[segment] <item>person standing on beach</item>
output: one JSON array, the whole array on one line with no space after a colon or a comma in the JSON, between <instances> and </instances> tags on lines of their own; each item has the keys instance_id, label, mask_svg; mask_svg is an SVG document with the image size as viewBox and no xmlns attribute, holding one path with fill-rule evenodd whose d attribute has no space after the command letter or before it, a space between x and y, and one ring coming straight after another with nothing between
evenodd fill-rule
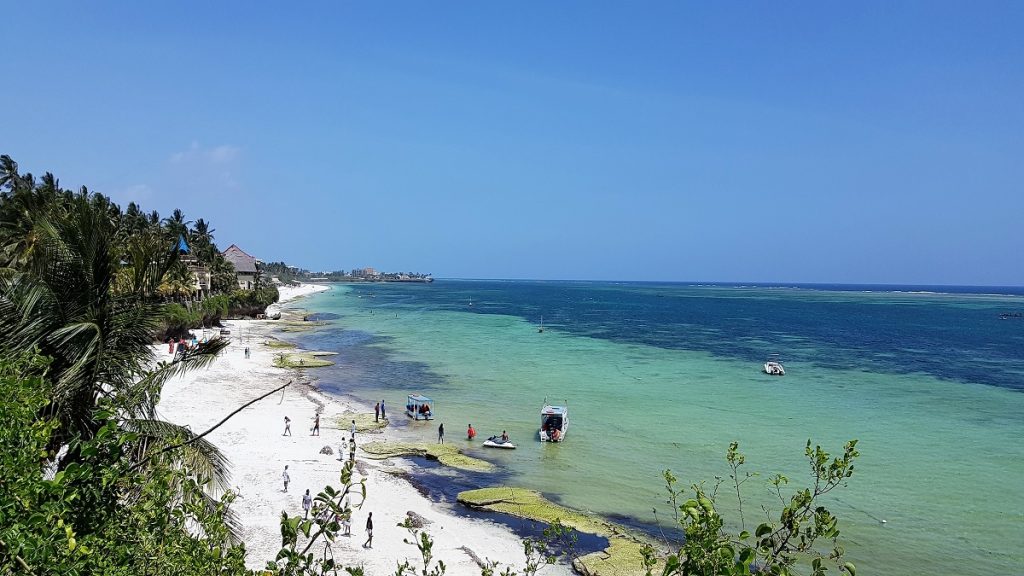
<instances>
[{"instance_id":1,"label":"person standing on beach","mask_svg":"<svg viewBox=\"0 0 1024 576\"><path fill-rule=\"evenodd\" d=\"M444 427L443 423L441 423L438 429L438 443L439 443L443 444L444 438Z\"/></svg>"},{"instance_id":2,"label":"person standing on beach","mask_svg":"<svg viewBox=\"0 0 1024 576\"><path fill-rule=\"evenodd\" d=\"M354 440L356 432L356 425L355 420L352 420L350 430L351 434L351 438L354 442Z\"/></svg>"},{"instance_id":3,"label":"person standing on beach","mask_svg":"<svg viewBox=\"0 0 1024 576\"><path fill-rule=\"evenodd\" d=\"M363 544L363 548L372 548L373 528L372 515L371 511L368 516L366 524L367 536L367 540Z\"/></svg>"},{"instance_id":4,"label":"person standing on beach","mask_svg":"<svg viewBox=\"0 0 1024 576\"><path fill-rule=\"evenodd\" d=\"M290 481L290 477L288 473L288 465L286 465L283 472L282 477L283 482L284 486L284 492L288 492L288 486Z\"/></svg>"},{"instance_id":5,"label":"person standing on beach","mask_svg":"<svg viewBox=\"0 0 1024 576\"><path fill-rule=\"evenodd\" d=\"M355 456L356 444L354 438L353 438L350 443L350 450L349 454L350 456L350 460L354 462Z\"/></svg>"},{"instance_id":6,"label":"person standing on beach","mask_svg":"<svg viewBox=\"0 0 1024 576\"><path fill-rule=\"evenodd\" d=\"M375 406L375 422L379 422L381 407L380 403L378 402Z\"/></svg>"},{"instance_id":7,"label":"person standing on beach","mask_svg":"<svg viewBox=\"0 0 1024 576\"><path fill-rule=\"evenodd\" d=\"M381 418L386 418L385 401L382 399L380 403L380 414Z\"/></svg>"},{"instance_id":8,"label":"person standing on beach","mask_svg":"<svg viewBox=\"0 0 1024 576\"><path fill-rule=\"evenodd\" d=\"M302 506L304 510L304 517L308 519L309 512L312 504L312 500L309 489L306 489L305 493L302 499Z\"/></svg>"},{"instance_id":9,"label":"person standing on beach","mask_svg":"<svg viewBox=\"0 0 1024 576\"><path fill-rule=\"evenodd\" d=\"M343 516L341 524L344 531L344 536L351 536L351 510L349 507L349 502L347 496L343 504L342 511Z\"/></svg>"},{"instance_id":10,"label":"person standing on beach","mask_svg":"<svg viewBox=\"0 0 1024 576\"><path fill-rule=\"evenodd\" d=\"M291 436L290 423L290 418L286 415L284 418L285 428L284 433L281 435L286 436Z\"/></svg>"},{"instance_id":11,"label":"person standing on beach","mask_svg":"<svg viewBox=\"0 0 1024 576\"><path fill-rule=\"evenodd\" d=\"M315 415L313 428L312 429L312 436L319 436L320 428L320 414L316 413Z\"/></svg>"}]
</instances>

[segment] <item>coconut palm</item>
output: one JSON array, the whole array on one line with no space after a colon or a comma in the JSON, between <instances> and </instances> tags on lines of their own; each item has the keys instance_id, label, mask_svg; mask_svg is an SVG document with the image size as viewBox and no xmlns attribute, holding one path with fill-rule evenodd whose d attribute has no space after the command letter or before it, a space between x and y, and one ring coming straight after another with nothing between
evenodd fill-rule
<instances>
[{"instance_id":1,"label":"coconut palm","mask_svg":"<svg viewBox=\"0 0 1024 576\"><path fill-rule=\"evenodd\" d=\"M213 234L216 230L211 228L208 222L201 218L196 221L190 237L190 240L195 254L200 261L206 264L211 264L217 251L216 247L213 242L214 238Z\"/></svg>"},{"instance_id":2,"label":"coconut palm","mask_svg":"<svg viewBox=\"0 0 1024 576\"><path fill-rule=\"evenodd\" d=\"M176 242L181 236L186 238L190 235L188 229L192 221L186 220L181 209L175 209L170 217L166 218L163 222L165 228Z\"/></svg>"},{"instance_id":3,"label":"coconut palm","mask_svg":"<svg viewBox=\"0 0 1024 576\"><path fill-rule=\"evenodd\" d=\"M172 362L156 363L151 339L160 317L159 305L152 297L160 282L177 260L173 246L164 245L164 256L148 261L153 247L138 248L134 255L139 272L128 290L114 290L114 282L121 260L114 255L115 222L111 217L116 207L102 196L79 193L67 199L65 210L40 216L35 223L35 247L18 267L0 276L0 354L13 354L35 349L52 360L46 373L54 391L46 413L61 422L50 440L55 453L76 437L90 438L97 431L94 413L100 407L117 415L124 427L141 434L137 448L140 458L145 451L177 437L192 438L190 431L156 419L155 409L163 384L171 377L189 369L206 365L228 344L222 341L207 342ZM198 466L196 471L226 487L227 478L223 458L211 444L202 441L191 444L180 455ZM77 458L73 445L56 465L62 468ZM0 235L17 233L4 221L0 223Z\"/></svg>"},{"instance_id":4,"label":"coconut palm","mask_svg":"<svg viewBox=\"0 0 1024 576\"><path fill-rule=\"evenodd\" d=\"M38 186L31 174L22 175L18 173L17 163L7 155L0 157L0 225L0 267L15 267L25 264L31 257L32 252L37 248L42 234L41 226L47 216L60 210L59 197L61 193L58 182L52 174L46 173Z\"/></svg>"}]
</instances>

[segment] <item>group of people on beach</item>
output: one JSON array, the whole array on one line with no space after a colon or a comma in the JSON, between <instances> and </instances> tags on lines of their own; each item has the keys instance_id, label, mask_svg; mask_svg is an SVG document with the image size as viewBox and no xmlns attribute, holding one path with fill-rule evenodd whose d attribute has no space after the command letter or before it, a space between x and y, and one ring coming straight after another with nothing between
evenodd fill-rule
<instances>
[{"instance_id":1,"label":"group of people on beach","mask_svg":"<svg viewBox=\"0 0 1024 576\"><path fill-rule=\"evenodd\" d=\"M184 356L186 352L196 348L200 342L194 334L189 333L187 339L183 337L176 339L169 336L165 341L168 346L168 354L174 354L176 359Z\"/></svg>"},{"instance_id":2,"label":"group of people on beach","mask_svg":"<svg viewBox=\"0 0 1024 576\"><path fill-rule=\"evenodd\" d=\"M315 518L326 523L330 518L330 512L328 507L314 507L310 489L306 490L302 497L302 506L304 513L304 518L309 518L311 511ZM335 512L333 520L338 523L342 530L341 535L351 536L351 511L347 497L342 506L342 510L349 513L340 515ZM348 446L350 460L354 461L356 445L355 437L357 429L356 422L351 420L350 437L347 442L343 440L339 450L339 461L344 459L344 445ZM372 512L368 512L366 526L367 538L362 545L365 548L372 548L373 530ZM288 465L285 465L282 474L283 492L287 493L291 479ZM311 430L311 436L320 436L320 412L315 412L313 419L313 426ZM282 436L291 436L291 418L285 414L284 419L285 428ZM377 406L378 416L383 414L383 401Z\"/></svg>"},{"instance_id":3,"label":"group of people on beach","mask_svg":"<svg viewBox=\"0 0 1024 576\"><path fill-rule=\"evenodd\" d=\"M313 419L313 424L311 430L311 436L320 436L320 412L315 412ZM291 420L286 414L284 417L284 431L281 436L290 436L292 435L290 426Z\"/></svg>"}]
</instances>

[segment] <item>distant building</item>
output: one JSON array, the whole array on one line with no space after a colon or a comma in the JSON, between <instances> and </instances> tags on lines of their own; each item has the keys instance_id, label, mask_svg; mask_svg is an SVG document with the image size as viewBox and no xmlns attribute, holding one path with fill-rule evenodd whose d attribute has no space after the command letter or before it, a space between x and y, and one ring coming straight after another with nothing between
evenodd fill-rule
<instances>
[{"instance_id":1,"label":"distant building","mask_svg":"<svg viewBox=\"0 0 1024 576\"><path fill-rule=\"evenodd\" d=\"M377 271L371 267L359 269L354 269L350 272L350 276L354 277L365 278L374 278L378 276Z\"/></svg>"},{"instance_id":2,"label":"distant building","mask_svg":"<svg viewBox=\"0 0 1024 576\"><path fill-rule=\"evenodd\" d=\"M223 251L223 255L234 267L239 288L248 290L254 288L256 282L257 272L257 259L245 252L233 243L230 247Z\"/></svg>"}]
</instances>

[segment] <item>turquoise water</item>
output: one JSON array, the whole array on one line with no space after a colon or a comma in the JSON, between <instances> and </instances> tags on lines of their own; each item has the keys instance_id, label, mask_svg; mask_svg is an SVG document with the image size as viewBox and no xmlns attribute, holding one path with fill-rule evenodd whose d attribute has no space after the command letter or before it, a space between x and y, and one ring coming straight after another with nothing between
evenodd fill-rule
<instances>
[{"instance_id":1,"label":"turquoise water","mask_svg":"<svg viewBox=\"0 0 1024 576\"><path fill-rule=\"evenodd\" d=\"M912 574L955 570L965 574L1020 573L1024 535L1024 319L1000 320L999 313L1024 310L1024 299L1017 295L923 294L747 287L500 282L437 282L432 285L345 285L299 303L312 311L338 314L340 318L298 340L308 348L340 351L338 366L318 372L323 388L369 401L385 397L395 420L409 391L434 396L439 421L406 425L403 434L433 440L437 422L445 422L448 439L500 465L509 482L538 489L569 506L616 519L657 534L657 519L667 531L671 512L664 502L661 471L670 467L685 484L727 475L724 455L730 440L739 441L750 471L762 474L744 486L748 526L760 522L759 505L771 503L765 479L777 471L788 476L794 489L809 480L802 449L808 438L837 453L845 440L857 438L862 455L850 485L828 501L839 517L849 558L865 573ZM570 406L571 426L566 442L555 446L536 442L540 408L545 399ZM484 436L507 430L520 447L517 451L487 451L460 438L469 422ZM758 371L767 352L781 352L787 360L787 377L771 378ZM546 331L536 332L542 314Z\"/></svg>"}]
</instances>

